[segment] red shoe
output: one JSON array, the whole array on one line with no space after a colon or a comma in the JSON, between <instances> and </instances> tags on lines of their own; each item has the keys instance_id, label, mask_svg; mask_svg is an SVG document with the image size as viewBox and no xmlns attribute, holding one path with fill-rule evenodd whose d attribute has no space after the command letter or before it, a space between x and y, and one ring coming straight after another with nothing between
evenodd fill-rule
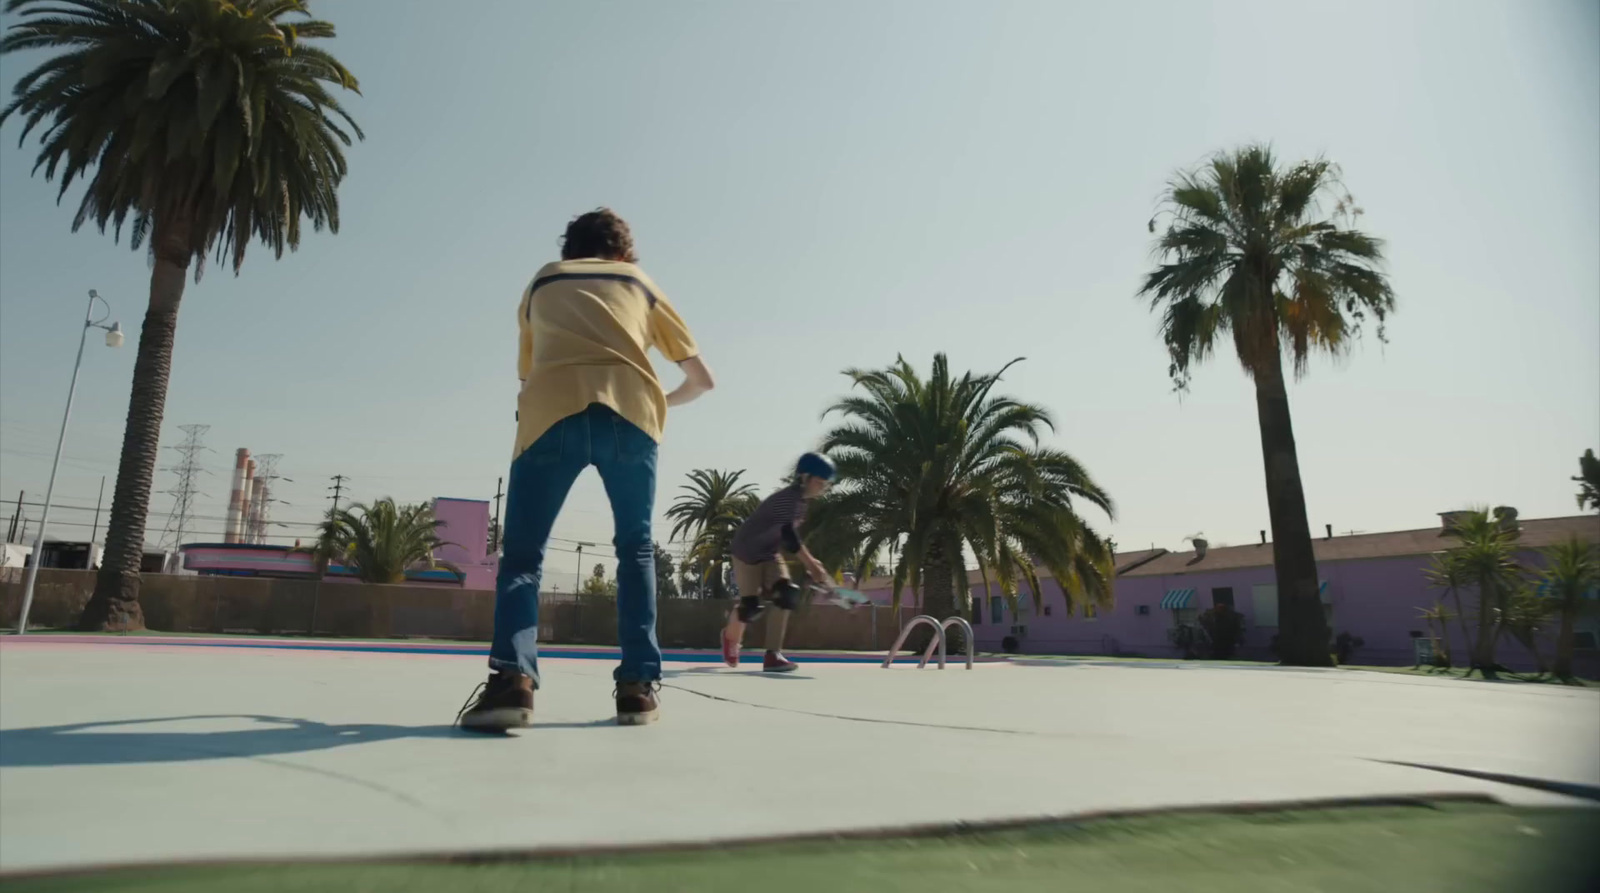
<instances>
[{"instance_id":1,"label":"red shoe","mask_svg":"<svg viewBox=\"0 0 1600 893\"><path fill-rule=\"evenodd\" d=\"M739 663L741 643L729 637L729 630L725 627L722 632L722 656L727 666L737 668Z\"/></svg>"},{"instance_id":2,"label":"red shoe","mask_svg":"<svg viewBox=\"0 0 1600 893\"><path fill-rule=\"evenodd\" d=\"M783 657L781 653L767 650L764 659L763 671L777 673L791 672L797 669L797 665Z\"/></svg>"}]
</instances>

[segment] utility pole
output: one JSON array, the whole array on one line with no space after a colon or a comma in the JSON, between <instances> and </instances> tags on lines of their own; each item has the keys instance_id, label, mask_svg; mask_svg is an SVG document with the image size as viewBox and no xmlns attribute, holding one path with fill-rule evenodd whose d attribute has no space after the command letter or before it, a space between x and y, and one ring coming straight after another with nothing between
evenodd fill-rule
<instances>
[{"instance_id":1,"label":"utility pole","mask_svg":"<svg viewBox=\"0 0 1600 893\"><path fill-rule=\"evenodd\" d=\"M588 547L593 548L596 544L581 542L577 544L577 553L578 557L577 580L574 592L580 594L582 590L582 573L583 567L582 562L583 548Z\"/></svg>"},{"instance_id":2,"label":"utility pole","mask_svg":"<svg viewBox=\"0 0 1600 893\"><path fill-rule=\"evenodd\" d=\"M22 508L25 492L20 490L16 510L13 516L11 526L8 532L8 542L22 540L16 540L17 527L22 516Z\"/></svg>"},{"instance_id":3,"label":"utility pole","mask_svg":"<svg viewBox=\"0 0 1600 893\"><path fill-rule=\"evenodd\" d=\"M98 520L103 502L103 495L106 478L103 474L99 492L91 533L90 541L91 545L95 542L98 529Z\"/></svg>"},{"instance_id":4,"label":"utility pole","mask_svg":"<svg viewBox=\"0 0 1600 893\"><path fill-rule=\"evenodd\" d=\"M332 508L329 514L330 521L335 516L338 510L339 501L343 487L343 483L349 479L341 474L335 474L331 479L334 483L333 487L326 488L333 491L331 498L332 500Z\"/></svg>"},{"instance_id":5,"label":"utility pole","mask_svg":"<svg viewBox=\"0 0 1600 893\"><path fill-rule=\"evenodd\" d=\"M501 516L501 500L504 495L503 488L503 477L497 479L497 491L494 497L495 501L495 535L489 549L491 555L497 553L503 536Z\"/></svg>"}]
</instances>

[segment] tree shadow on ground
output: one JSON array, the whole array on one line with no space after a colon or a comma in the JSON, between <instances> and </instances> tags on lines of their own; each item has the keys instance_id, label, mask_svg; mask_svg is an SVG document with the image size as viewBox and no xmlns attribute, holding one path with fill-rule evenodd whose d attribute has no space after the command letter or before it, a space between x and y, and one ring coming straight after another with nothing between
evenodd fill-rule
<instances>
[{"instance_id":1,"label":"tree shadow on ground","mask_svg":"<svg viewBox=\"0 0 1600 893\"><path fill-rule=\"evenodd\" d=\"M0 730L0 768L172 763L234 758L254 758L312 752L399 739L444 739L491 740L509 735L489 736L465 732L451 725L404 726L366 723L334 724L278 716L225 714L167 717ZM171 723L246 721L248 727L206 731L169 728ZM614 718L589 722L540 724L527 732L545 728L586 728L615 723Z\"/></svg>"}]
</instances>

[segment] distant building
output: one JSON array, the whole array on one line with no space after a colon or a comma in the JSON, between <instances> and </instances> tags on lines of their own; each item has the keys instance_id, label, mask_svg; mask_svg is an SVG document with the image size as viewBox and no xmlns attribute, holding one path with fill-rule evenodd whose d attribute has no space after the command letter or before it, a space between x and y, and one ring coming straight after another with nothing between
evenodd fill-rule
<instances>
[{"instance_id":1,"label":"distant building","mask_svg":"<svg viewBox=\"0 0 1600 893\"><path fill-rule=\"evenodd\" d=\"M1173 642L1175 628L1196 623L1200 611L1225 603L1242 614L1247 626L1238 658L1272 660L1271 642L1279 627L1272 544L1265 542L1243 546L1215 547L1179 552L1160 549L1118 554L1114 605L1068 614L1059 586L1041 569L1042 599L1037 611L1031 594L1021 593L1014 613L995 584L985 593L979 573L968 573L973 595L971 620L980 650L999 651L1009 636L1021 653L1178 657L1183 649ZM1384 533L1321 537L1314 541L1323 607L1333 634L1346 632L1365 641L1350 658L1354 664L1409 665L1415 662L1416 640L1429 634L1418 613L1438 602L1455 609L1447 593L1431 586L1424 573L1433 556L1451 545L1441 527ZM1600 544L1600 516L1592 515L1519 521L1523 563L1533 568L1543 564L1537 550L1575 537ZM1579 675L1600 676L1600 612L1590 612L1579 620L1576 660ZM1507 637L1497 649L1498 660L1513 668L1532 669L1533 661L1521 645ZM1468 662L1459 620L1451 620L1449 637L1457 667ZM878 577L863 584L863 591L882 605L890 600L889 582ZM1545 646L1546 659L1553 655L1553 641ZM1470 613L1474 594L1463 595ZM901 600L911 602L909 590Z\"/></svg>"},{"instance_id":2,"label":"distant building","mask_svg":"<svg viewBox=\"0 0 1600 893\"><path fill-rule=\"evenodd\" d=\"M487 554L489 505L487 501L439 497L434 500L434 517L440 521L438 536L448 544L435 551L435 559L450 562L462 571L461 576L443 568L410 570L406 574L406 584L474 589L493 589L499 558ZM236 543L195 543L182 546L183 570L203 575L248 576L258 577L312 579L319 577L311 551L287 546ZM354 574L338 564L331 564L323 578L332 582L356 580Z\"/></svg>"}]
</instances>

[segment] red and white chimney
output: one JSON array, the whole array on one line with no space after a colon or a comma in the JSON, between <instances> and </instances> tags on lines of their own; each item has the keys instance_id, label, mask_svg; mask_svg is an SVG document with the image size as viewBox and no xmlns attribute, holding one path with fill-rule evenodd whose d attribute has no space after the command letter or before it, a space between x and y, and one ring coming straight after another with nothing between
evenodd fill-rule
<instances>
[{"instance_id":1,"label":"red and white chimney","mask_svg":"<svg viewBox=\"0 0 1600 893\"><path fill-rule=\"evenodd\" d=\"M239 448L236 453L236 462L224 533L224 543L237 543L242 541L243 513L246 501L246 483L247 465L251 462L248 448Z\"/></svg>"}]
</instances>

